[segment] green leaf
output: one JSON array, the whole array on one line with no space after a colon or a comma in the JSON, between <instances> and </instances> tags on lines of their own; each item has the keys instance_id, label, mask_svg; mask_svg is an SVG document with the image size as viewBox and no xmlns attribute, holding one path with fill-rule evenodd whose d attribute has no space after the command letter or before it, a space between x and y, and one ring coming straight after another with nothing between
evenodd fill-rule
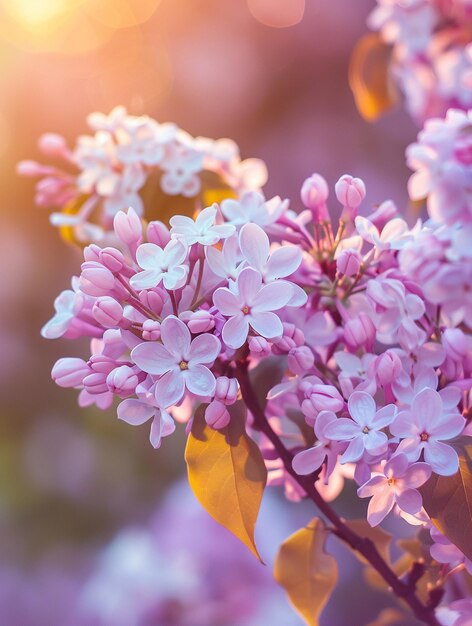
<instances>
[{"instance_id":1,"label":"green leaf","mask_svg":"<svg viewBox=\"0 0 472 626\"><path fill-rule=\"evenodd\" d=\"M434 524L445 536L463 552L468 559L472 559L472 444L465 443L466 439L464 438L457 441L455 447L459 452L459 470L455 475L446 477L434 474L420 489L423 499L423 505Z\"/></svg>"},{"instance_id":2,"label":"green leaf","mask_svg":"<svg viewBox=\"0 0 472 626\"><path fill-rule=\"evenodd\" d=\"M392 48L386 44L378 33L369 33L360 39L355 48L352 55L349 70L349 83L355 99L357 108L362 116L369 121L374 121L382 114L393 107L398 102L398 92L390 77L390 67Z\"/></svg>"},{"instance_id":3,"label":"green leaf","mask_svg":"<svg viewBox=\"0 0 472 626\"><path fill-rule=\"evenodd\" d=\"M338 567L335 559L324 551L324 547L327 536L326 528L322 520L315 517L305 528L301 529L289 537L281 546L274 567L274 576L278 583L285 589L294 608L302 617L308 626L317 626L319 618L336 584L338 575Z\"/></svg>"},{"instance_id":4,"label":"green leaf","mask_svg":"<svg viewBox=\"0 0 472 626\"><path fill-rule=\"evenodd\" d=\"M231 421L227 427L218 431L207 426L204 419L204 406L199 407L195 415L185 454L188 470L189 483L196 497L209 514L237 537L261 560L254 541L254 530L267 477L267 472L260 450L245 431L244 406L241 401L230 407Z\"/></svg>"}]
</instances>

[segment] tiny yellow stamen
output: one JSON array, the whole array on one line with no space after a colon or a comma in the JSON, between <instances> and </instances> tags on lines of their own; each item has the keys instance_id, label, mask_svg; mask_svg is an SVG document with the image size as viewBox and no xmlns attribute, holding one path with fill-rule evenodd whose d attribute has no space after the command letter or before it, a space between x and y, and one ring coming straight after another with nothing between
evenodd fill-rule
<instances>
[{"instance_id":1,"label":"tiny yellow stamen","mask_svg":"<svg viewBox=\"0 0 472 626\"><path fill-rule=\"evenodd\" d=\"M364 427L362 432L365 434L368 434L370 430L366 425L365 427Z\"/></svg>"},{"instance_id":2,"label":"tiny yellow stamen","mask_svg":"<svg viewBox=\"0 0 472 626\"><path fill-rule=\"evenodd\" d=\"M241 309L244 314L245 315L249 314L250 309L249 308L246 304L242 309Z\"/></svg>"},{"instance_id":3,"label":"tiny yellow stamen","mask_svg":"<svg viewBox=\"0 0 472 626\"><path fill-rule=\"evenodd\" d=\"M187 370L188 368L188 362L182 360L179 365L180 369L183 370Z\"/></svg>"},{"instance_id":4,"label":"tiny yellow stamen","mask_svg":"<svg viewBox=\"0 0 472 626\"><path fill-rule=\"evenodd\" d=\"M425 431L421 433L420 436L421 441L425 442L429 440L429 434Z\"/></svg>"}]
</instances>

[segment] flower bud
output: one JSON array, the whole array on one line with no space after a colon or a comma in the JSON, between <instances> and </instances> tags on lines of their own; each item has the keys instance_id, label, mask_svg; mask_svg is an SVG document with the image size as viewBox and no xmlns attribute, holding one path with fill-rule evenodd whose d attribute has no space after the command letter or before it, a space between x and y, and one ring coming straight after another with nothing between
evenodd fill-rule
<instances>
[{"instance_id":1,"label":"flower bud","mask_svg":"<svg viewBox=\"0 0 472 626\"><path fill-rule=\"evenodd\" d=\"M169 230L165 224L160 221L152 221L148 224L147 231L147 241L156 245L157 245L163 249L170 240L170 234Z\"/></svg>"},{"instance_id":2,"label":"flower bud","mask_svg":"<svg viewBox=\"0 0 472 626\"><path fill-rule=\"evenodd\" d=\"M40 137L38 142L38 146L42 153L50 157L67 157L69 154L69 150L65 138L58 134L54 133L45 133Z\"/></svg>"},{"instance_id":3,"label":"flower bud","mask_svg":"<svg viewBox=\"0 0 472 626\"><path fill-rule=\"evenodd\" d=\"M160 323L154 320L148 319L143 322L143 339L150 341L155 341L159 340L160 336Z\"/></svg>"},{"instance_id":4,"label":"flower bud","mask_svg":"<svg viewBox=\"0 0 472 626\"><path fill-rule=\"evenodd\" d=\"M388 222L398 216L398 211L397 207L394 202L390 200L385 200L387 201L382 202L374 212L367 217L376 227L380 232Z\"/></svg>"},{"instance_id":5,"label":"flower bud","mask_svg":"<svg viewBox=\"0 0 472 626\"><path fill-rule=\"evenodd\" d=\"M79 284L81 291L91 296L100 296L107 295L113 288L115 283L115 279L112 273L100 263L91 261L87 261L82 264L82 271L79 280Z\"/></svg>"},{"instance_id":6,"label":"flower bud","mask_svg":"<svg viewBox=\"0 0 472 626\"><path fill-rule=\"evenodd\" d=\"M335 192L338 200L347 211L342 214L346 213L345 217L353 220L357 213L357 209L365 198L366 194L366 190L364 182L359 178L355 178L347 174L342 176L337 182L335 186Z\"/></svg>"},{"instance_id":7,"label":"flower bud","mask_svg":"<svg viewBox=\"0 0 472 626\"><path fill-rule=\"evenodd\" d=\"M213 315L206 310L199 310L193 313L187 323L188 327L191 332L196 334L199 333L209 332L215 325Z\"/></svg>"},{"instance_id":8,"label":"flower bud","mask_svg":"<svg viewBox=\"0 0 472 626\"><path fill-rule=\"evenodd\" d=\"M393 350L388 350L377 357L374 364L374 369L377 382L383 387L390 385L397 379L402 370L402 364L398 355Z\"/></svg>"},{"instance_id":9,"label":"flower bud","mask_svg":"<svg viewBox=\"0 0 472 626\"><path fill-rule=\"evenodd\" d=\"M83 253L85 261L89 261L99 263L100 261L100 255L101 249L98 245L94 244L90 244L84 248Z\"/></svg>"},{"instance_id":10,"label":"flower bud","mask_svg":"<svg viewBox=\"0 0 472 626\"><path fill-rule=\"evenodd\" d=\"M121 251L111 247L107 247L100 250L99 255L99 261L108 269L113 273L117 273L121 271L125 263L124 257Z\"/></svg>"},{"instance_id":11,"label":"flower bud","mask_svg":"<svg viewBox=\"0 0 472 626\"><path fill-rule=\"evenodd\" d=\"M314 357L313 353L309 347L305 345L296 347L290 350L288 354L288 366L291 372L295 374L300 374L305 373L313 367L314 363Z\"/></svg>"},{"instance_id":12,"label":"flower bud","mask_svg":"<svg viewBox=\"0 0 472 626\"><path fill-rule=\"evenodd\" d=\"M344 400L337 389L333 385L318 384L314 384L309 400L318 413L323 410L325 410L336 412L340 411L344 406Z\"/></svg>"},{"instance_id":13,"label":"flower bud","mask_svg":"<svg viewBox=\"0 0 472 626\"><path fill-rule=\"evenodd\" d=\"M84 360L79 358L61 358L54 364L51 374L52 378L55 382L58 385L65 388L82 386L84 378L90 373L90 368Z\"/></svg>"},{"instance_id":14,"label":"flower bud","mask_svg":"<svg viewBox=\"0 0 472 626\"><path fill-rule=\"evenodd\" d=\"M92 313L97 322L106 328L111 328L119 326L123 316L123 309L119 302L117 302L114 298L107 296L102 296L97 299L94 304L92 309Z\"/></svg>"},{"instance_id":15,"label":"flower bud","mask_svg":"<svg viewBox=\"0 0 472 626\"><path fill-rule=\"evenodd\" d=\"M205 411L205 419L207 424L211 427L217 430L225 427L229 424L230 420L230 415L226 407L221 401L215 400L210 403L207 407Z\"/></svg>"},{"instance_id":16,"label":"flower bud","mask_svg":"<svg viewBox=\"0 0 472 626\"><path fill-rule=\"evenodd\" d=\"M376 335L375 325L369 316L361 311L358 316L347 321L344 328L344 339L349 348L355 350L360 347L364 347L370 352Z\"/></svg>"},{"instance_id":17,"label":"flower bud","mask_svg":"<svg viewBox=\"0 0 472 626\"><path fill-rule=\"evenodd\" d=\"M340 254L337 260L337 270L339 274L344 275L349 277L353 276L357 274L360 268L362 261L361 255L356 250L352 249L344 249Z\"/></svg>"},{"instance_id":18,"label":"flower bud","mask_svg":"<svg viewBox=\"0 0 472 626\"><path fill-rule=\"evenodd\" d=\"M249 343L249 349L252 355L258 358L262 358L268 356L271 352L270 343L264 338L259 336L255 336L250 338Z\"/></svg>"},{"instance_id":19,"label":"flower bud","mask_svg":"<svg viewBox=\"0 0 472 626\"><path fill-rule=\"evenodd\" d=\"M114 221L114 229L117 236L121 241L129 246L137 246L142 239L142 224L141 220L135 211L130 207L127 212L123 211L119 211L115 216Z\"/></svg>"},{"instance_id":20,"label":"flower bud","mask_svg":"<svg viewBox=\"0 0 472 626\"><path fill-rule=\"evenodd\" d=\"M457 362L462 362L467 354L468 343L462 330L458 328L447 328L442 335L442 343L446 351L447 358Z\"/></svg>"},{"instance_id":21,"label":"flower bud","mask_svg":"<svg viewBox=\"0 0 472 626\"><path fill-rule=\"evenodd\" d=\"M279 354L287 353L295 347L304 345L305 341L303 332L293 324L284 322L283 325L283 337L274 341L274 353Z\"/></svg>"},{"instance_id":22,"label":"flower bud","mask_svg":"<svg viewBox=\"0 0 472 626\"><path fill-rule=\"evenodd\" d=\"M55 173L55 169L53 167L44 165L32 160L23 160L18 163L16 167L16 171L18 175L30 177L37 177L49 175Z\"/></svg>"},{"instance_id":23,"label":"flower bud","mask_svg":"<svg viewBox=\"0 0 472 626\"><path fill-rule=\"evenodd\" d=\"M226 405L230 405L235 403L236 401L239 389L239 385L237 379L233 378L229 378L225 376L221 376L216 379L216 383L215 398Z\"/></svg>"},{"instance_id":24,"label":"flower bud","mask_svg":"<svg viewBox=\"0 0 472 626\"><path fill-rule=\"evenodd\" d=\"M121 397L125 397L133 394L139 381L137 376L132 368L126 365L121 366L116 368L109 373L106 379L106 384L111 392Z\"/></svg>"},{"instance_id":25,"label":"flower bud","mask_svg":"<svg viewBox=\"0 0 472 626\"><path fill-rule=\"evenodd\" d=\"M315 173L304 181L301 190L301 199L305 207L309 209L313 215L313 219L317 222L329 221L329 215L326 203L329 193L327 182L321 175Z\"/></svg>"},{"instance_id":26,"label":"flower bud","mask_svg":"<svg viewBox=\"0 0 472 626\"><path fill-rule=\"evenodd\" d=\"M164 297L162 292L159 288L151 290L144 290L139 293L139 297L141 301L145 306L158 315L161 314L164 303Z\"/></svg>"}]
</instances>

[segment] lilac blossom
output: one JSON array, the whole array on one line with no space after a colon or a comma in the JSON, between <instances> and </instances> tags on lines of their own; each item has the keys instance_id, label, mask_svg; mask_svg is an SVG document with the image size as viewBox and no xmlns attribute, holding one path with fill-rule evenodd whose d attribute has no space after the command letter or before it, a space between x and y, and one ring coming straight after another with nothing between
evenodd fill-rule
<instances>
[{"instance_id":1,"label":"lilac blossom","mask_svg":"<svg viewBox=\"0 0 472 626\"><path fill-rule=\"evenodd\" d=\"M411 514L418 513L422 506L422 498L417 488L423 485L429 478L431 474L431 467L426 463L416 463L410 464L405 454L397 453L384 465L383 474L376 473L363 485L358 490L358 496L363 497L371 497L368 508L367 519L371 526L376 526L388 515L395 505L404 512Z\"/></svg>"}]
</instances>

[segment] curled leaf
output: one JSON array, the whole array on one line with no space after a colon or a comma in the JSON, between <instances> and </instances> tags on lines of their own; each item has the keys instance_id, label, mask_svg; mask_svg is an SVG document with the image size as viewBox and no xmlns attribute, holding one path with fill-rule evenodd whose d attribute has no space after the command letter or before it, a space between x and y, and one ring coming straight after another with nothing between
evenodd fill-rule
<instances>
[{"instance_id":1,"label":"curled leaf","mask_svg":"<svg viewBox=\"0 0 472 626\"><path fill-rule=\"evenodd\" d=\"M308 626L317 626L319 618L336 584L338 575L338 567L335 559L324 551L324 547L327 536L327 531L322 519L314 518L306 527L301 529L289 537L281 546L277 556L274 568L274 576L277 581L286 591L293 606L305 621Z\"/></svg>"},{"instance_id":2,"label":"curled leaf","mask_svg":"<svg viewBox=\"0 0 472 626\"><path fill-rule=\"evenodd\" d=\"M468 444L463 440L459 440L456 446L459 452L459 470L454 476L441 476L434 474L420 489L423 499L423 506L437 528L454 544L463 552L468 559L472 559L472 444Z\"/></svg>"},{"instance_id":3,"label":"curled leaf","mask_svg":"<svg viewBox=\"0 0 472 626\"><path fill-rule=\"evenodd\" d=\"M203 406L197 410L187 444L185 455L188 468L189 483L196 497L209 514L237 537L261 560L254 541L254 531L267 476L266 467L259 448L246 433L245 428L244 416L240 410L242 403L230 407L232 414L230 424L224 429L214 430L205 423Z\"/></svg>"},{"instance_id":4,"label":"curled leaf","mask_svg":"<svg viewBox=\"0 0 472 626\"><path fill-rule=\"evenodd\" d=\"M368 121L373 121L396 104L398 100L398 92L392 82L390 75L390 67L392 48L385 43L378 33L369 33L361 38L356 45L351 58L349 70L349 83L355 99L356 105L361 115Z\"/></svg>"}]
</instances>

